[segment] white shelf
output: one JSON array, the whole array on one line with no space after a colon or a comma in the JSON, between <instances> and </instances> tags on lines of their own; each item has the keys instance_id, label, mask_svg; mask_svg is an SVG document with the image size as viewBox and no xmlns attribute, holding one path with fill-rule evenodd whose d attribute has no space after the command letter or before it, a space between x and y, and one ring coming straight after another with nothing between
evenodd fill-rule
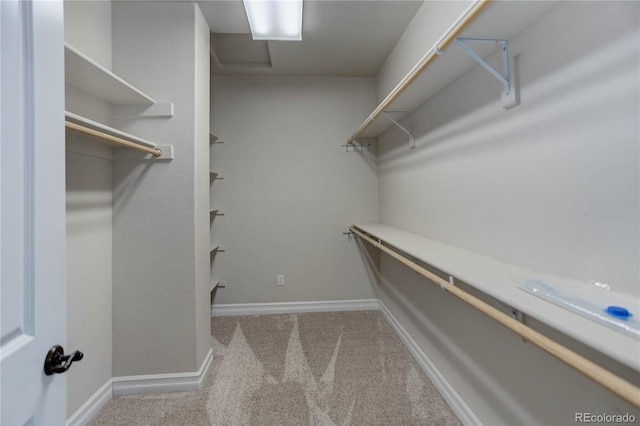
<instances>
[{"instance_id":1,"label":"white shelf","mask_svg":"<svg viewBox=\"0 0 640 426\"><path fill-rule=\"evenodd\" d=\"M609 328L595 321L586 318L542 299L517 287L518 278L549 280L551 275L530 270L485 256L432 240L378 223L365 223L354 225L365 232L394 246L410 256L420 260L462 281L490 296L507 304L531 317L544 323L634 369L640 371L640 341L627 334ZM621 297L627 297L629 305L638 308L638 300L617 293ZM551 277L556 282L566 282L570 280L558 277Z\"/></svg>"},{"instance_id":2,"label":"white shelf","mask_svg":"<svg viewBox=\"0 0 640 426\"><path fill-rule=\"evenodd\" d=\"M158 104L150 97L70 45L65 44L65 79L68 84L111 104L113 116L140 117L169 117L173 115L173 104L169 103ZM127 148L132 150L145 152L163 160L173 160L173 146L161 146L139 137L130 134L71 112L65 111L65 125L68 131L72 131L95 139L110 146ZM139 158L130 156L131 151L118 151L119 158Z\"/></svg>"},{"instance_id":3,"label":"white shelf","mask_svg":"<svg viewBox=\"0 0 640 426\"><path fill-rule=\"evenodd\" d=\"M410 72L393 91L399 90L397 97L383 109L387 111L413 111L454 80L474 66L476 62L459 47L451 43L446 49L444 54L434 59L421 74L405 87L400 88L403 80L408 78ZM458 37L493 39L504 39L508 40L532 23L556 2L529 2L496 1L491 3L480 14ZM353 139L368 138L375 138L379 136L393 125L390 121L373 112L367 120L374 118L358 135L354 134ZM480 57L484 57L497 47L493 45L474 45L473 48ZM425 46L425 58L434 52L434 46ZM500 85L496 80L497 91ZM495 96L501 96L499 90ZM383 104L383 100L376 110Z\"/></svg>"},{"instance_id":4,"label":"white shelf","mask_svg":"<svg viewBox=\"0 0 640 426\"><path fill-rule=\"evenodd\" d=\"M65 111L65 120L78 124L100 132L104 133L133 142L137 144L151 148L156 148L157 145L149 141L105 125L81 116L67 111Z\"/></svg>"},{"instance_id":5,"label":"white shelf","mask_svg":"<svg viewBox=\"0 0 640 426\"><path fill-rule=\"evenodd\" d=\"M211 270L210 273L211 287L211 291L214 291L220 284L220 280L213 277L213 264L215 256L218 252L224 252L224 249L221 249L220 245L213 243L213 245L210 249ZM210 221L210 238L213 239L213 233L212 229L213 221L216 216L225 214L220 211L218 208L209 207ZM224 179L223 177L219 177L219 173L212 170L209 171L210 179L210 184L212 184L215 180L220 179ZM222 143L218 141L218 137L212 132L210 132L210 151L213 144ZM211 197L211 191L210 194Z\"/></svg>"},{"instance_id":6,"label":"white shelf","mask_svg":"<svg viewBox=\"0 0 640 426\"><path fill-rule=\"evenodd\" d=\"M82 53L70 45L65 44L65 78L68 83L81 89L111 104L154 104L155 100L136 88L126 81Z\"/></svg>"}]
</instances>

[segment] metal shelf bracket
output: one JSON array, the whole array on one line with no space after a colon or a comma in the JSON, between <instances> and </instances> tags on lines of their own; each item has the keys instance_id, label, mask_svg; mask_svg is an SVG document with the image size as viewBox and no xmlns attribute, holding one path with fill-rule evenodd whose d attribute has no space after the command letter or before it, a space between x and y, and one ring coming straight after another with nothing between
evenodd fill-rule
<instances>
[{"instance_id":1,"label":"metal shelf bracket","mask_svg":"<svg viewBox=\"0 0 640 426\"><path fill-rule=\"evenodd\" d=\"M516 309L510 306L505 304L499 300L493 297L490 297L494 304L502 310L511 317L516 320L520 321L519 316L519 311Z\"/></svg>"},{"instance_id":2,"label":"metal shelf bracket","mask_svg":"<svg viewBox=\"0 0 640 426\"><path fill-rule=\"evenodd\" d=\"M407 111L383 111L382 114L384 116L400 129L404 132L409 136L409 140L410 148L413 149L415 148L415 140L413 132L413 124L411 112ZM402 113L406 115L404 116L409 118L409 130L392 117L390 113Z\"/></svg>"},{"instance_id":3,"label":"metal shelf bracket","mask_svg":"<svg viewBox=\"0 0 640 426\"><path fill-rule=\"evenodd\" d=\"M509 61L507 40L497 39L484 39L462 38L456 38L455 43L471 56L474 60L500 81L503 85L505 95L509 95L511 90L510 84L511 80L510 66ZM468 46L464 43L488 43L499 44L502 46L503 58L503 75L498 72L483 59L479 56Z\"/></svg>"}]
</instances>

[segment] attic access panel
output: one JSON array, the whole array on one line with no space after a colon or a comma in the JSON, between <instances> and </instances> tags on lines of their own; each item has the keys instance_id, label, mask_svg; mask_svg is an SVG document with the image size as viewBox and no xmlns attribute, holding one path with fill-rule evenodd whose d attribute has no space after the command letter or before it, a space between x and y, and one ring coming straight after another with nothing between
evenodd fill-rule
<instances>
[{"instance_id":1,"label":"attic access panel","mask_svg":"<svg viewBox=\"0 0 640 426\"><path fill-rule=\"evenodd\" d=\"M272 69L271 58L267 40L253 40L251 34L242 34L212 33L210 37L211 44L211 55L215 63L219 69Z\"/></svg>"}]
</instances>

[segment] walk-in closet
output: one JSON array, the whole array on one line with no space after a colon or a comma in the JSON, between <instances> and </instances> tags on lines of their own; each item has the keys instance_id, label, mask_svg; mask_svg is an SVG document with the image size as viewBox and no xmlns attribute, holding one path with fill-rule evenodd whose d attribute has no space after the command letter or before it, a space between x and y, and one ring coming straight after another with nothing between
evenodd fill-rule
<instances>
[{"instance_id":1,"label":"walk-in closet","mask_svg":"<svg viewBox=\"0 0 640 426\"><path fill-rule=\"evenodd\" d=\"M632 1L212 0L195 1L125 0L0 1L2 105L1 112L2 308L0 424L331 425L546 425L638 423L640 410L640 3ZM281 27L259 21L281 13L290 20Z\"/></svg>"}]
</instances>

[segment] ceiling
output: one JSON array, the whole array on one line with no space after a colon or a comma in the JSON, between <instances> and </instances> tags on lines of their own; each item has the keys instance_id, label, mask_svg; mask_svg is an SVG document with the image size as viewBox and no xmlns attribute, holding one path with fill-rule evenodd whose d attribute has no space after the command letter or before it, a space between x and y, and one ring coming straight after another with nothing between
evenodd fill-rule
<instances>
[{"instance_id":1,"label":"ceiling","mask_svg":"<svg viewBox=\"0 0 640 426\"><path fill-rule=\"evenodd\" d=\"M211 73L218 75L251 74L287 75L356 76L374 77L386 58L401 36L418 9L422 4L422 0L303 0L303 41L252 41L250 31L242 0L197 1L212 31L212 50Z\"/></svg>"}]
</instances>

